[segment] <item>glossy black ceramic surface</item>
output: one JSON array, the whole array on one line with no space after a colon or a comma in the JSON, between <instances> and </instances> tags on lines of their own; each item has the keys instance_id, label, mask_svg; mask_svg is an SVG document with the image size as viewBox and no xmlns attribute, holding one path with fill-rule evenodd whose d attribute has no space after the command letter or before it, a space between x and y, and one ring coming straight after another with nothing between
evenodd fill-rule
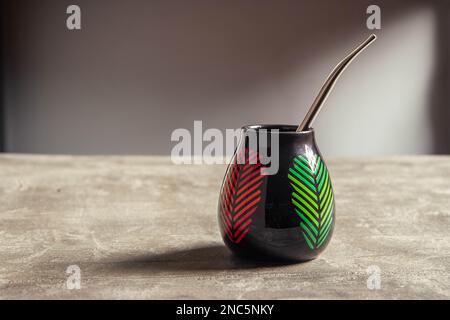
<instances>
[{"instance_id":1,"label":"glossy black ceramic surface","mask_svg":"<svg viewBox=\"0 0 450 320\"><path fill-rule=\"evenodd\" d=\"M334 198L329 173L317 147L313 130L302 132L295 132L297 126L279 125L259 125L243 127L241 131L241 141L226 172L220 193L218 213L221 234L226 245L239 256L261 260L280 260L303 261L314 259L327 247L333 232L335 220ZM266 164L268 154L274 162L273 153L277 149L274 145L278 139L279 148L278 173L271 175L264 175L273 164ZM259 134L269 129L267 150L262 149L264 142ZM250 137L256 137L257 143L250 143ZM278 133L271 130L278 129Z\"/></svg>"}]
</instances>

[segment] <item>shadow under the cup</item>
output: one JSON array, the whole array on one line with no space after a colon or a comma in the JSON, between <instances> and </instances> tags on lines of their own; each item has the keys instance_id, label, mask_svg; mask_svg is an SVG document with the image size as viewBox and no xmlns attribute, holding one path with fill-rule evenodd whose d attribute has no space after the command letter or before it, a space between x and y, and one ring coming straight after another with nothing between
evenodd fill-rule
<instances>
[{"instance_id":1,"label":"shadow under the cup","mask_svg":"<svg viewBox=\"0 0 450 320\"><path fill-rule=\"evenodd\" d=\"M243 259L233 254L224 245L209 245L188 249L177 249L161 253L135 256L118 257L111 261L106 262L106 268L110 268L115 271L126 272L141 272L145 271L152 272L200 271L252 269L282 266L292 264L292 262L283 262L279 261L275 262L263 261Z\"/></svg>"}]
</instances>

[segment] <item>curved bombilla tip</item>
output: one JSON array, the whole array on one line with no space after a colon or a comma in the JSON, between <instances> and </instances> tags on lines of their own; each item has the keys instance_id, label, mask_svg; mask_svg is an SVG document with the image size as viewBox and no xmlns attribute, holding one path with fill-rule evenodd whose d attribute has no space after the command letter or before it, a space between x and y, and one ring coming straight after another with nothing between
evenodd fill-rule
<instances>
[{"instance_id":1,"label":"curved bombilla tip","mask_svg":"<svg viewBox=\"0 0 450 320\"><path fill-rule=\"evenodd\" d=\"M371 34L370 36L342 60L338 63L330 74L327 78L321 89L319 93L315 99L304 119L297 129L297 132L305 131L311 128L312 124L320 111L323 105L334 86L336 82L340 76L346 68L354 59L358 55L374 41L378 38L375 34Z\"/></svg>"}]
</instances>

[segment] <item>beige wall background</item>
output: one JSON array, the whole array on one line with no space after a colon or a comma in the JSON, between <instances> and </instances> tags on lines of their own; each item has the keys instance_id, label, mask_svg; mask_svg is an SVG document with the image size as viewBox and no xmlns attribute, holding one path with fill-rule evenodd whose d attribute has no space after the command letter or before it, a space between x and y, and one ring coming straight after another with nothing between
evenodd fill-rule
<instances>
[{"instance_id":1,"label":"beige wall background","mask_svg":"<svg viewBox=\"0 0 450 320\"><path fill-rule=\"evenodd\" d=\"M170 134L176 128L193 128L193 120L203 120L203 127L234 128L253 123L279 123L296 124L301 120L327 75L338 61L371 32L366 27L366 7L373 3L382 8L382 29L377 31L378 41L349 67L335 88L315 125L319 146L325 155L360 155L450 153L449 58L450 11L448 1L365 1L357 0L329 1L279 1L274 0L218 1L83 1L18 1L9 1L4 12L6 16L4 94L6 137L6 151L13 152L87 154L171 154ZM82 31L68 31L65 25L67 5L77 3L82 9Z\"/></svg>"}]
</instances>

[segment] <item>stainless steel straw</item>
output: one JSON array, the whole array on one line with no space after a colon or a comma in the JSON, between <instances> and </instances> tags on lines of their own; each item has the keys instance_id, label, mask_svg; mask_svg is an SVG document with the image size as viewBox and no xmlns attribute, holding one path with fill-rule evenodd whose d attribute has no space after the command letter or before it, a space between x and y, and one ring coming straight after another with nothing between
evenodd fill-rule
<instances>
[{"instance_id":1,"label":"stainless steel straw","mask_svg":"<svg viewBox=\"0 0 450 320\"><path fill-rule=\"evenodd\" d=\"M336 66L328 77L321 89L301 124L299 126L296 131L298 132L308 130L311 126L321 109L329 94L333 88L336 82L345 69L353 60L357 55L361 52L371 43L378 38L373 34L368 38L355 49L338 64Z\"/></svg>"}]
</instances>

